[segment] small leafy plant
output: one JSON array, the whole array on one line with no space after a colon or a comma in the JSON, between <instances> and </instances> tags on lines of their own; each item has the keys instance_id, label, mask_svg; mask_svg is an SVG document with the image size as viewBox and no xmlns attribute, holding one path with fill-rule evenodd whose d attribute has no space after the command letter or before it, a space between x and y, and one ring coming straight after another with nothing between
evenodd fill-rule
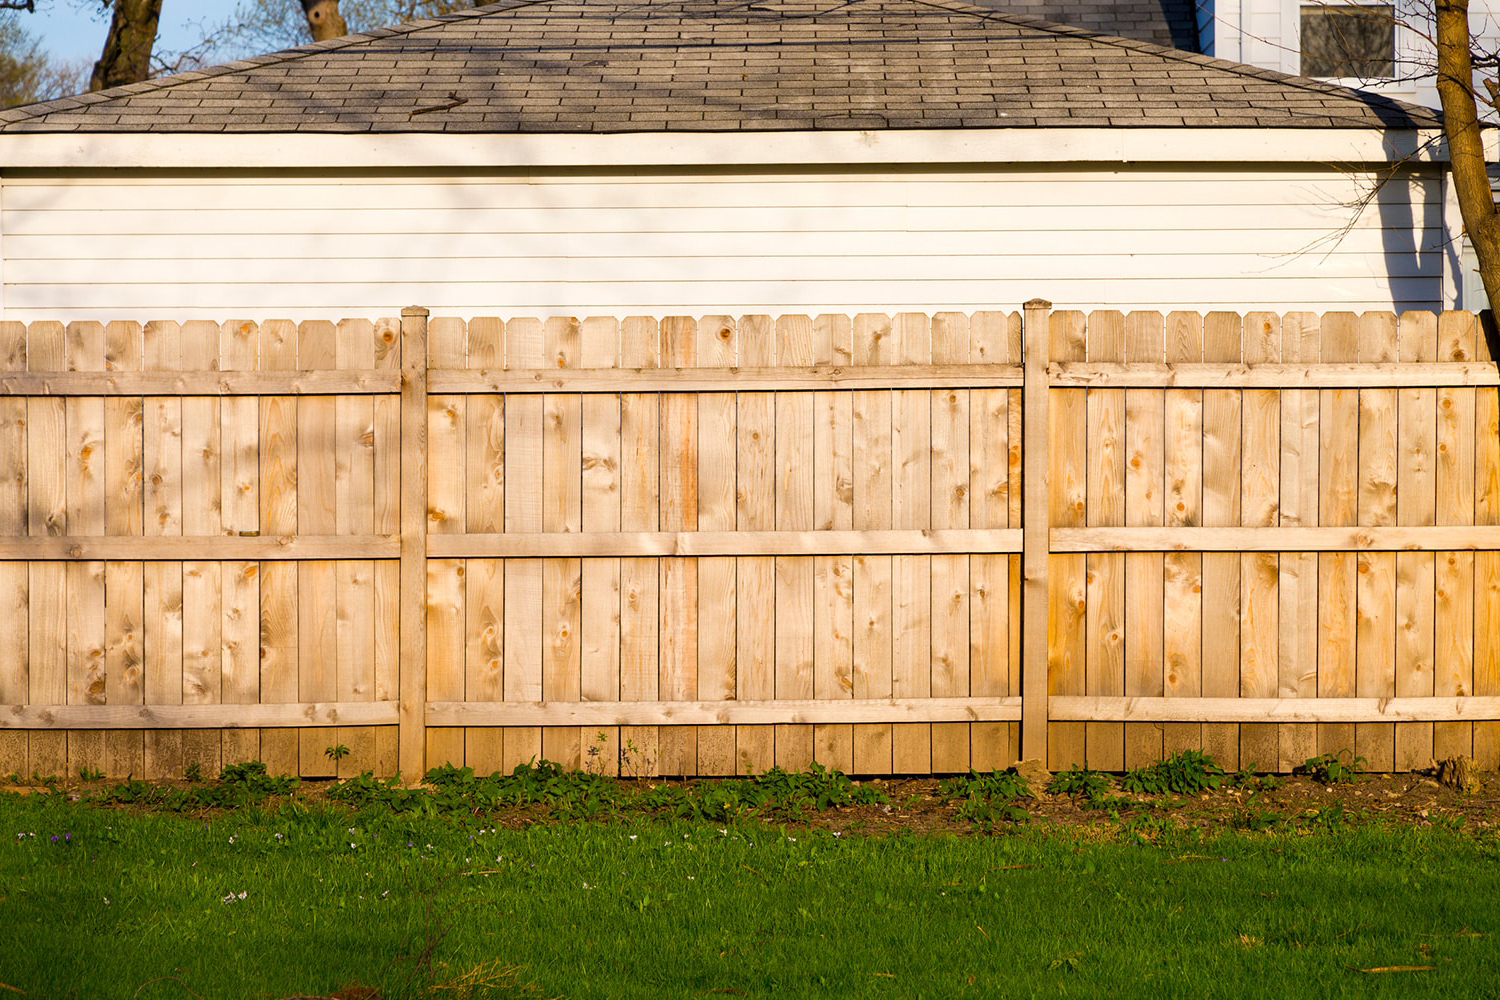
<instances>
[{"instance_id":1,"label":"small leafy plant","mask_svg":"<svg viewBox=\"0 0 1500 1000\"><path fill-rule=\"evenodd\" d=\"M1226 773L1209 755L1197 750L1184 750L1162 761L1125 773L1120 783L1122 790L1138 794L1157 795L1169 792L1180 794L1196 794L1206 790L1219 788L1225 780Z\"/></svg>"},{"instance_id":2,"label":"small leafy plant","mask_svg":"<svg viewBox=\"0 0 1500 1000\"><path fill-rule=\"evenodd\" d=\"M80 767L79 774L80 779L84 781L95 781L100 780L105 776L101 770L84 765Z\"/></svg>"},{"instance_id":3,"label":"small leafy plant","mask_svg":"<svg viewBox=\"0 0 1500 1000\"><path fill-rule=\"evenodd\" d=\"M1364 757L1351 755L1345 750L1336 754L1330 753L1308 758L1294 769L1294 773L1308 775L1323 785L1333 785L1353 781L1357 774L1361 772L1366 761Z\"/></svg>"},{"instance_id":4,"label":"small leafy plant","mask_svg":"<svg viewBox=\"0 0 1500 1000\"><path fill-rule=\"evenodd\" d=\"M984 775L971 769L968 774L948 779L939 784L938 796L946 801L957 803L957 816L983 829L992 829L997 821L1016 823L1030 821L1031 815L1014 801L1029 796L1031 792L1025 779L1012 768L1006 771L994 770Z\"/></svg>"},{"instance_id":5,"label":"small leafy plant","mask_svg":"<svg viewBox=\"0 0 1500 1000\"><path fill-rule=\"evenodd\" d=\"M1065 795L1076 799L1081 798L1092 804L1096 804L1102 800L1112 788L1112 782L1108 775L1103 772L1091 769L1084 765L1075 765L1066 771L1060 772L1053 776L1046 789L1049 793Z\"/></svg>"},{"instance_id":6,"label":"small leafy plant","mask_svg":"<svg viewBox=\"0 0 1500 1000\"><path fill-rule=\"evenodd\" d=\"M341 744L336 745L325 748L324 754L328 759L336 764L349 755L350 749L347 745Z\"/></svg>"}]
</instances>

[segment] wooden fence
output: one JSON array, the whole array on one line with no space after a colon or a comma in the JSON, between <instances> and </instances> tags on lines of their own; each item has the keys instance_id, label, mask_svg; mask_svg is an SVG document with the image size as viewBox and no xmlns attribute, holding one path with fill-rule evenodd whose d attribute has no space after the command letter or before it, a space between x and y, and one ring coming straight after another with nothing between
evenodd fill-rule
<instances>
[{"instance_id":1,"label":"wooden fence","mask_svg":"<svg viewBox=\"0 0 1500 1000\"><path fill-rule=\"evenodd\" d=\"M1119 770L1199 746L1228 766L1286 769L1317 753L1350 750L1378 769L1405 769L1458 753L1495 767L1500 741L1500 379L1472 314L1075 313L1032 302L1019 314L430 321L420 308L388 321L0 325L0 772L174 776L260 758L275 772L416 774L446 761L488 772L539 757L626 773L723 774L820 763L857 773L933 773L1005 766L1021 755Z\"/></svg>"}]
</instances>

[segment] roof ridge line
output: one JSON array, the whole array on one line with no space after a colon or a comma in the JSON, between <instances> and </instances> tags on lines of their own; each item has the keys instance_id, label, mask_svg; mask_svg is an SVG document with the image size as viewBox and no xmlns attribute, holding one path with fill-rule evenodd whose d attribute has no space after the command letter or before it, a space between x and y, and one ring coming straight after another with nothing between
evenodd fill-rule
<instances>
[{"instance_id":1,"label":"roof ridge line","mask_svg":"<svg viewBox=\"0 0 1500 1000\"><path fill-rule=\"evenodd\" d=\"M549 3L553 0L492 0L479 6L434 17L418 19L254 56L248 58L118 86L0 111L0 123L9 124L80 106L106 102L124 96L161 90L259 67L282 64L377 39L411 34L455 21L487 16L507 10Z\"/></svg>"}]
</instances>

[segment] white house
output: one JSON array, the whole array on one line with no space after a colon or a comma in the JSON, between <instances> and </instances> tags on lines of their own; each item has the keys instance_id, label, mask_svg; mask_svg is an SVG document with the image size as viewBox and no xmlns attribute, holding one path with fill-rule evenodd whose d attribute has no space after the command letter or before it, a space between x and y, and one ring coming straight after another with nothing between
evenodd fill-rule
<instances>
[{"instance_id":1,"label":"white house","mask_svg":"<svg viewBox=\"0 0 1500 1000\"><path fill-rule=\"evenodd\" d=\"M1198 52L1288 73L1339 81L1426 106L1438 107L1432 20L1436 0L1198 0ZM1481 50L1500 52L1500 5L1493 0L1470 0L1470 30Z\"/></svg>"},{"instance_id":2,"label":"white house","mask_svg":"<svg viewBox=\"0 0 1500 1000\"><path fill-rule=\"evenodd\" d=\"M458 315L779 313L1006 309L1038 295L1070 307L1229 309L1439 309L1463 304L1438 119L1425 108L1317 81L950 0L753 0L637 4L610 0L509 0L469 11L105 92L0 112L0 315L7 320L377 316L411 303Z\"/></svg>"}]
</instances>

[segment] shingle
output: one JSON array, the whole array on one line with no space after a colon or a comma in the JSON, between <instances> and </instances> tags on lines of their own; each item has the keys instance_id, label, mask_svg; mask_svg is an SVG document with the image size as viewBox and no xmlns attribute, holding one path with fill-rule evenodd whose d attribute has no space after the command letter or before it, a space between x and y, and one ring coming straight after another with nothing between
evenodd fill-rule
<instances>
[{"instance_id":1,"label":"shingle","mask_svg":"<svg viewBox=\"0 0 1500 1000\"><path fill-rule=\"evenodd\" d=\"M201 132L234 131L471 132L739 130L1093 126L1414 128L1437 125L1434 113L1389 99L1167 48L1193 20L1190 0L974 0L856 0L840 5L813 0L673 0L648 4L618 0L508 0L464 12L58 102L0 112L0 131ZM410 118L410 111L447 104L457 93L467 104ZM1040 19L1069 19L1071 27Z\"/></svg>"}]
</instances>

